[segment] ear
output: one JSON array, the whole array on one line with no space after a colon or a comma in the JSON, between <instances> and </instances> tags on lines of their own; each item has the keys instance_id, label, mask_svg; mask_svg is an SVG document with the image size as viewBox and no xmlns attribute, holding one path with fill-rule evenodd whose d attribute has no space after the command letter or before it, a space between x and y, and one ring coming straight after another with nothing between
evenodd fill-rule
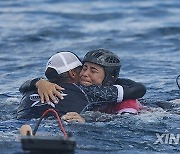
<instances>
[{"instance_id":1,"label":"ear","mask_svg":"<svg viewBox=\"0 0 180 154\"><path fill-rule=\"evenodd\" d=\"M76 76L76 72L74 70L70 70L69 73L70 77L74 79Z\"/></svg>"}]
</instances>

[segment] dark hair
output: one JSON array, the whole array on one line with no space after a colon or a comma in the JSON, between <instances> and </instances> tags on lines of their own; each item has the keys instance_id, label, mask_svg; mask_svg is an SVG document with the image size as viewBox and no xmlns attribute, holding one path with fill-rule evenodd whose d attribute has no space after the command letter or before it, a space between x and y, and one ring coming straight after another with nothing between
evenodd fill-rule
<instances>
[{"instance_id":1,"label":"dark hair","mask_svg":"<svg viewBox=\"0 0 180 154\"><path fill-rule=\"evenodd\" d=\"M65 73L58 74L56 70L53 68L48 67L45 73L45 75L50 82L56 83L61 82L61 83L65 83L69 82L69 76L68 72L63 72ZM78 73L80 73L80 72L82 68L82 66L79 66L73 69L74 70Z\"/></svg>"},{"instance_id":2,"label":"dark hair","mask_svg":"<svg viewBox=\"0 0 180 154\"><path fill-rule=\"evenodd\" d=\"M45 75L50 82L55 82L53 83L62 82L67 82L68 80L68 73L66 72L60 74L59 75L55 69L48 67L45 73Z\"/></svg>"}]
</instances>

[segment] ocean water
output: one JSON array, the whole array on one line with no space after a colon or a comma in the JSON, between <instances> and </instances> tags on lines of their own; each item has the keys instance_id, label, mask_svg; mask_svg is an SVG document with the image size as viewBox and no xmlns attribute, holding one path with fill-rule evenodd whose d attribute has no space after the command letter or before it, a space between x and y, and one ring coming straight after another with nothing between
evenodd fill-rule
<instances>
[{"instance_id":1,"label":"ocean water","mask_svg":"<svg viewBox=\"0 0 180 154\"><path fill-rule=\"evenodd\" d=\"M72 132L77 142L77 146L75 153L79 154L130 153L180 153L180 140L178 134L180 134L180 99L180 91L176 84L176 78L180 73L180 0L75 0L15 0L1 0L0 3L0 153L3 154L23 153L21 146L19 134L19 129L23 123L29 123L32 127L37 123L35 119L28 121L16 120L16 111L18 107L21 95L18 89L23 82L29 79L40 76L44 76L44 70L48 58L56 52L62 50L72 50L82 58L88 50L100 48L105 48L114 52L120 56L122 65L120 76L144 83L147 88L147 93L140 101L149 109L138 115L110 115L95 113L87 113L87 116L95 121L82 124L73 123L69 124L65 123L65 129ZM39 133L44 135L49 134L62 135L54 119L46 119L39 130ZM168 136L170 134L174 135L174 140Z\"/></svg>"}]
</instances>

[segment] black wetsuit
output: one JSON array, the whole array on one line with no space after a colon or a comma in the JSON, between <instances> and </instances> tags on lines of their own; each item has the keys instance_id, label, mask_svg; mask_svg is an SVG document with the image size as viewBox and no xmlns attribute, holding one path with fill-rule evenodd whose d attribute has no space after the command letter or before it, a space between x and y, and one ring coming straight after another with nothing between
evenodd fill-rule
<instances>
[{"instance_id":1,"label":"black wetsuit","mask_svg":"<svg viewBox=\"0 0 180 154\"><path fill-rule=\"evenodd\" d=\"M47 103L43 104L40 102L40 98L38 94L37 95L37 90L34 83L34 80L30 80L24 83L19 89L23 96L21 100L20 105L17 112L17 118L36 118L40 117L45 110L49 108L55 108L58 112L61 115L65 114L68 112L75 112L80 113L83 109L87 110L91 110L95 107L99 106L106 103L115 103L119 101L130 99L135 99L143 97L146 91L146 88L140 83L138 83L128 79L118 79L116 83L117 84L121 85L120 87L120 91L117 90L119 89L115 86L96 86L98 85L85 86L77 84L65 83L59 83L59 85L66 89L62 92L68 95L64 96L64 100L59 100L57 104L48 105Z\"/></svg>"}]
</instances>

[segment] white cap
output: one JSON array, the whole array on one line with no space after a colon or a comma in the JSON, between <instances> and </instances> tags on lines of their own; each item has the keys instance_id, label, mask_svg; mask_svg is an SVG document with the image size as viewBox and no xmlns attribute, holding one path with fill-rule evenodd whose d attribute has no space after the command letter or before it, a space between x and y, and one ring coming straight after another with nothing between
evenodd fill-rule
<instances>
[{"instance_id":1,"label":"white cap","mask_svg":"<svg viewBox=\"0 0 180 154\"><path fill-rule=\"evenodd\" d=\"M45 72L49 67L55 69L59 75L60 74L66 72L79 66L82 66L82 64L78 57L73 53L69 51L62 51L64 52L60 52L52 56L48 61L46 67L46 68Z\"/></svg>"}]
</instances>

